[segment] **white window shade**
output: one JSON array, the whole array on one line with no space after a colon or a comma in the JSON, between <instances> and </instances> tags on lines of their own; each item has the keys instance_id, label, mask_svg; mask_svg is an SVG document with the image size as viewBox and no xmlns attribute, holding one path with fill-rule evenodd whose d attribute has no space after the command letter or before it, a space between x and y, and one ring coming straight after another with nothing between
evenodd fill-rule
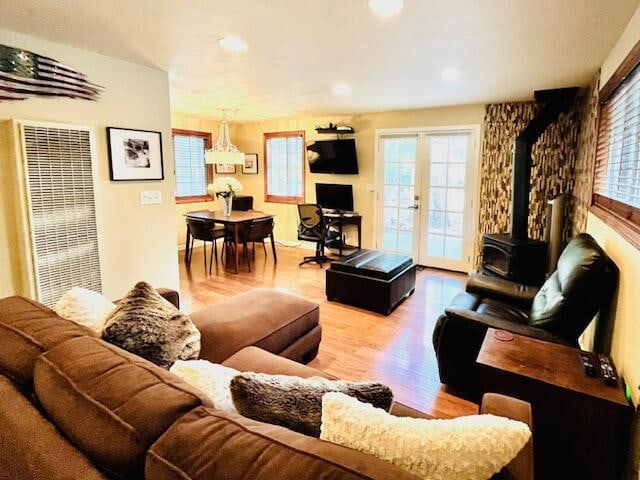
<instances>
[{"instance_id":1,"label":"white window shade","mask_svg":"<svg viewBox=\"0 0 640 480\"><path fill-rule=\"evenodd\" d=\"M267 201L297 202L304 200L304 137L296 132L290 135L267 136L265 140L267 182L266 186Z\"/></svg>"},{"instance_id":2,"label":"white window shade","mask_svg":"<svg viewBox=\"0 0 640 480\"><path fill-rule=\"evenodd\" d=\"M175 170L176 180L176 197L202 196L207 194L206 189L205 146L205 140L202 136L182 135L177 134L173 136L174 144Z\"/></svg>"}]
</instances>

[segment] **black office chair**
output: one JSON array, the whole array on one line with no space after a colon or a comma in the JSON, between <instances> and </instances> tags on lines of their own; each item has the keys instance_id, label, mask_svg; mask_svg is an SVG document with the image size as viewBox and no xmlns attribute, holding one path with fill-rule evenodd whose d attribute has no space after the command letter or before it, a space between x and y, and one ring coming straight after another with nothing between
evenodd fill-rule
<instances>
[{"instance_id":1,"label":"black office chair","mask_svg":"<svg viewBox=\"0 0 640 480\"><path fill-rule=\"evenodd\" d=\"M224 226L217 226L212 222L207 220L191 218L187 218L187 227L192 238L187 254L188 264L190 264L195 240L199 240L203 241L204 249L204 259L205 273L207 268L207 242L212 242L211 253L209 264L209 274L211 274L213 259L215 256L216 265L218 264L217 249L217 239L225 237L225 230Z\"/></svg>"},{"instance_id":2,"label":"black office chair","mask_svg":"<svg viewBox=\"0 0 640 480\"><path fill-rule=\"evenodd\" d=\"M330 232L325 221L322 209L318 204L299 204L298 209L300 220L298 228L298 240L316 242L316 248L315 255L305 257L299 266L309 263L318 263L321 267L330 260L324 253L324 248L328 242L337 238L337 232Z\"/></svg>"}]
</instances>

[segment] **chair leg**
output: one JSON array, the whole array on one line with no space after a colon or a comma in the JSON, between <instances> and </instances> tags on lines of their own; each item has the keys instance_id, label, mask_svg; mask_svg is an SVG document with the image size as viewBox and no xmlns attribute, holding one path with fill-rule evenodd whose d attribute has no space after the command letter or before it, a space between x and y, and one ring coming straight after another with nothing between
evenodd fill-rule
<instances>
[{"instance_id":1,"label":"chair leg","mask_svg":"<svg viewBox=\"0 0 640 480\"><path fill-rule=\"evenodd\" d=\"M205 274L207 270L207 250L206 241L203 241L203 248L204 264Z\"/></svg>"},{"instance_id":2,"label":"chair leg","mask_svg":"<svg viewBox=\"0 0 640 480\"><path fill-rule=\"evenodd\" d=\"M216 267L218 266L218 262L217 247L217 239L214 239L213 242L213 251L215 258Z\"/></svg>"},{"instance_id":3,"label":"chair leg","mask_svg":"<svg viewBox=\"0 0 640 480\"><path fill-rule=\"evenodd\" d=\"M215 253L215 239L212 243L210 256L209 265L209 275L211 275L212 271L213 258ZM216 264L217 262L217 254L216 256Z\"/></svg>"},{"instance_id":4,"label":"chair leg","mask_svg":"<svg viewBox=\"0 0 640 480\"><path fill-rule=\"evenodd\" d=\"M255 242L252 242L252 256L255 261Z\"/></svg>"}]
</instances>

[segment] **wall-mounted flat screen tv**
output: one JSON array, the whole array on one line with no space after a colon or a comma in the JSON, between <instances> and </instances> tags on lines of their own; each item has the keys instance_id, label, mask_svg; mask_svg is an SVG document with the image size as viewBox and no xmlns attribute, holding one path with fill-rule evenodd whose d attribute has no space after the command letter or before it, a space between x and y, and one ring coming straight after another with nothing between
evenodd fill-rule
<instances>
[{"instance_id":1,"label":"wall-mounted flat screen tv","mask_svg":"<svg viewBox=\"0 0 640 480\"><path fill-rule=\"evenodd\" d=\"M355 139L342 139L340 140L317 141L307 146L307 152L310 170L311 173L350 174L358 174L358 168L355 144Z\"/></svg>"}]
</instances>

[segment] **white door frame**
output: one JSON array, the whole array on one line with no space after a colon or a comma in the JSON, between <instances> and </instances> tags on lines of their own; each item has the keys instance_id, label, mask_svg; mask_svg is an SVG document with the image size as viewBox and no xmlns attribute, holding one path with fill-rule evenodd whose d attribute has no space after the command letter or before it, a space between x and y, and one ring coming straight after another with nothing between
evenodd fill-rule
<instances>
[{"instance_id":1,"label":"white door frame","mask_svg":"<svg viewBox=\"0 0 640 480\"><path fill-rule=\"evenodd\" d=\"M382 224L383 200L384 193L382 189L384 168L383 163L383 154L380 149L382 137L386 136L416 134L420 137L430 134L462 133L467 132L472 135L472 141L470 157L468 167L475 176L475 184L469 186L474 189L471 199L472 218L471 227L473 234L473 245L469 252L468 267L469 272L473 270L473 260L477 247L477 231L479 222L480 172L480 160L481 124L466 124L460 125L374 129L374 210L372 243L377 249L381 242L382 229L378 227ZM422 198L421 191L420 205L426 204L427 199Z\"/></svg>"}]
</instances>

